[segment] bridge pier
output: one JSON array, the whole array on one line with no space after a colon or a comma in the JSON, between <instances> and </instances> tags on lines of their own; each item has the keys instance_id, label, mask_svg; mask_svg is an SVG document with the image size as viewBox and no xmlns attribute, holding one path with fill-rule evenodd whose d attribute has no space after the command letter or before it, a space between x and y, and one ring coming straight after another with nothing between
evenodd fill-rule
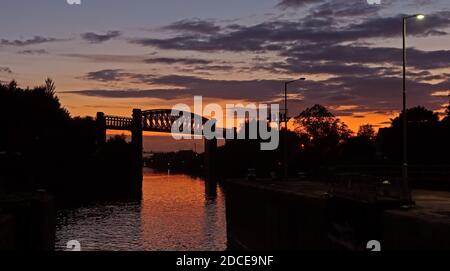
<instances>
[{"instance_id":1,"label":"bridge pier","mask_svg":"<svg viewBox=\"0 0 450 271\"><path fill-rule=\"evenodd\" d=\"M206 139L204 140L205 150L204 162L205 168L205 178L209 185L215 184L217 182L216 175L216 167L215 158L217 154L217 139L215 138L213 139Z\"/></svg>"},{"instance_id":2,"label":"bridge pier","mask_svg":"<svg viewBox=\"0 0 450 271\"><path fill-rule=\"evenodd\" d=\"M103 145L106 141L107 130L106 127L106 118L104 113L102 112L97 112L96 120L97 138L97 145L99 146Z\"/></svg>"},{"instance_id":3,"label":"bridge pier","mask_svg":"<svg viewBox=\"0 0 450 271\"><path fill-rule=\"evenodd\" d=\"M133 148L135 152L135 160L136 158L135 165L136 175L139 181L139 185L141 185L143 177L142 169L143 161L143 121L142 117L143 117L141 109L133 109L132 118L131 137L131 141Z\"/></svg>"}]
</instances>

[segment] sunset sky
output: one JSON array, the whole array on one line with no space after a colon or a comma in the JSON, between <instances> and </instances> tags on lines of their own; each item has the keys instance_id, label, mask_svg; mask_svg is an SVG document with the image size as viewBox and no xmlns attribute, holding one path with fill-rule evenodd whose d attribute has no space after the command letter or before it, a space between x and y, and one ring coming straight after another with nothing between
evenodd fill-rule
<instances>
[{"instance_id":1,"label":"sunset sky","mask_svg":"<svg viewBox=\"0 0 450 271\"><path fill-rule=\"evenodd\" d=\"M205 101L221 103L280 102L284 81L307 76L307 81L291 85L289 107L293 116L307 107L319 103L327 106L355 131L360 124L371 123L378 127L385 125L401 109L401 17L405 14L425 13L427 17L422 21L410 20L408 27L408 79L409 106L422 105L441 112L447 104L450 86L450 2L446 0L381 0L381 5L370 5L364 0L82 0L82 5L70 5L64 0L0 0L1 7L0 26L0 81L6 82L15 78L22 87L40 85L46 76L56 80L58 97L73 116L95 115L98 110L108 114L130 116L132 108L150 109L171 107L180 102L192 104L194 95L202 95Z\"/></svg>"}]
</instances>

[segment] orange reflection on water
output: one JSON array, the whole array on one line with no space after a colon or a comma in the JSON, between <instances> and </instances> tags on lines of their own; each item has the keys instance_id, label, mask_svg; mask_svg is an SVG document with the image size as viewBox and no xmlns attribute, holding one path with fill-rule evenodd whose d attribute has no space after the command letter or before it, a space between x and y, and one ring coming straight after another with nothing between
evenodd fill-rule
<instances>
[{"instance_id":1,"label":"orange reflection on water","mask_svg":"<svg viewBox=\"0 0 450 271\"><path fill-rule=\"evenodd\" d=\"M224 198L221 188L217 188L217 196L205 194L205 184L203 180L191 178L185 175L169 175L165 176L160 174L145 173L143 183L143 197L141 211L141 221L143 246L145 250L222 250L226 249L226 230Z\"/></svg>"},{"instance_id":2,"label":"orange reflection on water","mask_svg":"<svg viewBox=\"0 0 450 271\"><path fill-rule=\"evenodd\" d=\"M206 189L204 180L191 178L185 175L174 175L160 174L144 171L142 202L125 202L121 201L90 204L74 209L63 210L59 212L57 220L56 250L66 250L66 241L75 240L80 241L83 251L138 251L142 250L153 251L182 250L194 251L221 250L226 250L226 230L224 196L220 188L213 189Z\"/></svg>"}]
</instances>

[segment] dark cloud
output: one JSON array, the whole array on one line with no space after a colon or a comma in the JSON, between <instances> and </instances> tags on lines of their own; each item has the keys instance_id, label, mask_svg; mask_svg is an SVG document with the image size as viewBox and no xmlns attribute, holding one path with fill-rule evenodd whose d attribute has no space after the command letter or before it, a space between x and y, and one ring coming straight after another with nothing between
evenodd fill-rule
<instances>
[{"instance_id":1,"label":"dark cloud","mask_svg":"<svg viewBox=\"0 0 450 271\"><path fill-rule=\"evenodd\" d=\"M349 94L341 93L333 93L326 98L327 102L332 102L336 103L337 102L344 103L348 103L355 99L355 97Z\"/></svg>"},{"instance_id":2,"label":"dark cloud","mask_svg":"<svg viewBox=\"0 0 450 271\"><path fill-rule=\"evenodd\" d=\"M175 75L159 76L144 74L128 73L121 70L107 70L87 74L91 80L97 80L101 82L114 81L128 83L138 83L159 86L165 86L165 89L131 90L92 90L70 91L73 94L102 97L119 98L155 98L170 99L191 98L196 95L208 98L242 100L256 102L273 102L279 100L282 95L282 87L284 80L218 80L192 76ZM304 81L295 86L291 86L289 93L305 98L291 99L293 111L300 111L305 105L305 101L310 101L337 108L341 105L357 105L354 109L338 110L340 114L349 114L353 112L382 112L387 113L398 110L401 106L401 92L402 80L400 76L387 76L381 77L362 74L358 76L351 74L333 77L320 81ZM416 81L412 78L407 81L409 105L415 105L420 104L432 109L438 109L446 101L441 97L431 95L436 92L450 89L450 80L448 79L436 84Z\"/></svg>"},{"instance_id":3,"label":"dark cloud","mask_svg":"<svg viewBox=\"0 0 450 271\"><path fill-rule=\"evenodd\" d=\"M356 104L361 107L355 112L368 111L373 111L390 112L401 107L401 96L402 82L401 77L387 77L379 78L371 76L362 77L346 76L342 76L329 79L321 82L324 86L319 86L313 91L305 93L307 100L323 100L322 96L346 95L353 98L350 104ZM431 94L436 91L450 88L450 79L437 84L418 82L410 79L407 81L408 93L408 101L410 105L422 105L433 109L440 108L443 101L440 97L431 97ZM332 104L341 105L343 101L328 99L327 104Z\"/></svg>"},{"instance_id":4,"label":"dark cloud","mask_svg":"<svg viewBox=\"0 0 450 271\"><path fill-rule=\"evenodd\" d=\"M185 19L187 20L183 20L175 22L167 26L163 27L163 29L168 30L172 30L178 32L184 32L200 34L207 34L216 33L220 31L221 27L217 25L212 21L207 21L199 19Z\"/></svg>"},{"instance_id":5,"label":"dark cloud","mask_svg":"<svg viewBox=\"0 0 450 271\"><path fill-rule=\"evenodd\" d=\"M381 37L386 38L400 36L401 33L395 25L401 25L402 18L407 15L402 14L394 17L378 17L367 20L359 24L352 24L348 26L348 28L344 34L348 35L353 33L358 33L358 37L366 38ZM445 11L432 14L425 19L427 20L412 20L408 21L407 31L409 35L422 36L441 35L445 35L446 31L440 30L450 26L450 12ZM362 34L366 31L367 35Z\"/></svg>"},{"instance_id":6,"label":"dark cloud","mask_svg":"<svg viewBox=\"0 0 450 271\"><path fill-rule=\"evenodd\" d=\"M400 25L403 15L398 15L393 17L383 17L373 16L361 22L342 25L335 21L334 16L314 16L314 20L306 18L298 21L271 21L249 26L234 26L232 30L207 35L185 34L163 39L145 38L134 39L129 42L145 46L150 46L162 49L201 51L231 51L235 52L250 51L256 52L267 51L284 51L295 43L315 45L320 44L341 44L345 42L356 42L360 40L375 38L389 38L401 36L401 27L394 27ZM429 16L429 20L417 21L411 20L408 26L408 34L417 36L444 35L444 29L450 26L450 12L439 12Z\"/></svg>"},{"instance_id":7,"label":"dark cloud","mask_svg":"<svg viewBox=\"0 0 450 271\"><path fill-rule=\"evenodd\" d=\"M402 63L402 49L398 48L384 47L350 46L345 46L341 45L335 46L318 46L303 46L299 45L291 48L281 54L287 58L287 62L293 66L301 64L301 62L314 62L316 63L325 61L340 65L348 63L369 64L377 64L379 65L390 64L398 66ZM418 69L427 69L446 68L450 67L448 59L450 59L450 50L425 51L411 48L408 51L408 66Z\"/></svg>"},{"instance_id":8,"label":"dark cloud","mask_svg":"<svg viewBox=\"0 0 450 271\"><path fill-rule=\"evenodd\" d=\"M64 41L64 39L60 39L45 37L39 36L35 36L31 39L21 40L13 40L1 39L0 41L0 45L9 46L15 46L20 47L40 44L53 42Z\"/></svg>"},{"instance_id":9,"label":"dark cloud","mask_svg":"<svg viewBox=\"0 0 450 271\"><path fill-rule=\"evenodd\" d=\"M295 7L300 7L308 4L319 3L325 1L323 0L281 0L279 4L277 6L282 7L280 8Z\"/></svg>"},{"instance_id":10,"label":"dark cloud","mask_svg":"<svg viewBox=\"0 0 450 271\"><path fill-rule=\"evenodd\" d=\"M136 63L159 64L163 64L170 65L179 64L179 67L183 67L183 65L190 66L189 68L193 68L202 66L206 66L214 63L214 61L205 59L193 58L184 58L158 57L148 58L148 55L120 55L98 54L64 54L61 56L78 58L83 59L94 62L111 63Z\"/></svg>"},{"instance_id":11,"label":"dark cloud","mask_svg":"<svg viewBox=\"0 0 450 271\"><path fill-rule=\"evenodd\" d=\"M389 5L389 2L385 0L382 0L382 4L378 5L368 5L367 0L333 0L329 1L321 1L321 4L311 9L310 13L307 17L308 21L315 18L321 18L326 17L328 18L333 17L341 19L354 19L354 17L369 16L369 15L373 16L378 14L378 12Z\"/></svg>"},{"instance_id":12,"label":"dark cloud","mask_svg":"<svg viewBox=\"0 0 450 271\"><path fill-rule=\"evenodd\" d=\"M210 98L270 102L280 100L283 80L218 80L213 77L201 77L200 74L214 75L216 71L248 72L262 70L285 77L290 74L294 77L300 74L330 74L326 79L303 82L290 88L289 92L298 98L289 100L293 109L299 111L309 102L333 106L339 114L359 118L363 112L377 112L381 114L396 112L401 108L401 72L402 50L398 48L381 47L368 43L373 39L382 39L400 37L402 15L387 17L381 17L378 12L385 6L369 5L362 0L337 1L282 1L282 6L300 6L306 2L315 2L303 19L289 21L278 19L253 25L234 24L220 27L209 21L193 20L179 21L164 28L177 33L167 38L148 38L134 39L129 42L145 46L150 46L162 49L208 52L270 52L271 57L261 57L247 65L237 65L221 62L190 58L150 58L143 61L148 63L165 64L176 64L176 71L195 74L196 76L177 75L161 76L146 74L129 73L122 70L105 70L86 74L87 79L103 82L117 82L145 84L158 86L158 89L135 90L85 90L69 92L75 94L101 97L120 98L142 97L167 99L190 98L195 95L199 95ZM408 100L410 105L420 104L432 109L438 109L445 101L442 97L432 96L433 93L450 89L449 75L441 74L429 70L449 68L450 50L425 51L410 47L408 51ZM445 35L445 31L450 25L450 12L445 11L431 14L423 21L412 20L408 22L408 34L416 36ZM339 110L339 105L351 105L350 109ZM276 62L271 61L274 55L279 57Z\"/></svg>"},{"instance_id":13,"label":"dark cloud","mask_svg":"<svg viewBox=\"0 0 450 271\"><path fill-rule=\"evenodd\" d=\"M108 41L112 39L119 38L117 37L121 36L121 32L119 31L109 31L105 34L98 34L93 32L89 32L81 34L81 37L85 40L91 43L102 43Z\"/></svg>"},{"instance_id":14,"label":"dark cloud","mask_svg":"<svg viewBox=\"0 0 450 271\"><path fill-rule=\"evenodd\" d=\"M179 71L184 72L192 73L205 74L211 74L211 72L226 72L236 70L238 69L235 66L231 65L227 65L223 64L225 65L197 65L189 67L178 68Z\"/></svg>"},{"instance_id":15,"label":"dark cloud","mask_svg":"<svg viewBox=\"0 0 450 271\"><path fill-rule=\"evenodd\" d=\"M401 73L402 57L402 49L385 47L349 46L340 45L336 46L322 45L317 45L313 46L295 46L280 55L285 56L284 61L273 62L267 61L260 63L256 63L249 70L263 70L278 74L328 74L336 76L342 76L351 75L355 77L362 76L371 76L379 78L397 76ZM408 75L419 80L444 80L447 78L444 74L439 75L433 74L428 70L439 69L446 69L450 68L450 51L443 50L431 51L425 51L412 48L407 50L408 56L408 60L407 64L409 68Z\"/></svg>"},{"instance_id":16,"label":"dark cloud","mask_svg":"<svg viewBox=\"0 0 450 271\"><path fill-rule=\"evenodd\" d=\"M131 42L137 44L145 46L151 46L162 49L188 50L199 51L253 51L278 50L283 49L275 43L292 41L295 37L291 35L300 29L300 23L283 21L283 22L274 21L272 22L267 22L251 26L235 25L232 30L208 35L185 34L167 39L143 38L130 40Z\"/></svg>"},{"instance_id":17,"label":"dark cloud","mask_svg":"<svg viewBox=\"0 0 450 271\"><path fill-rule=\"evenodd\" d=\"M448 80L446 79L450 78L450 74L449 73L437 74L432 74L428 72L424 72L423 74L418 73L420 74L413 75L416 79L418 81L431 81L435 80L439 81Z\"/></svg>"},{"instance_id":18,"label":"dark cloud","mask_svg":"<svg viewBox=\"0 0 450 271\"><path fill-rule=\"evenodd\" d=\"M205 65L210 64L214 61L209 60L192 58L166 58L163 57L159 58L150 58L143 61L150 64L175 64L194 65L199 65L197 64Z\"/></svg>"},{"instance_id":19,"label":"dark cloud","mask_svg":"<svg viewBox=\"0 0 450 271\"><path fill-rule=\"evenodd\" d=\"M237 80L217 80L207 79L195 76L170 75L157 77L152 75L142 74L127 73L121 70L103 70L95 72L90 72L84 78L104 82L118 82L118 81L168 86L166 90L149 90L117 91L96 91L92 90L86 91L74 91L69 93L93 96L117 98L146 97L163 97L168 99L184 97L190 97L197 95L208 97L225 99L230 98L254 100L264 100L271 99L278 91L281 82L276 80L247 80L243 81ZM153 96L155 91L157 91L158 96Z\"/></svg>"},{"instance_id":20,"label":"dark cloud","mask_svg":"<svg viewBox=\"0 0 450 271\"><path fill-rule=\"evenodd\" d=\"M100 54L63 54L62 56L66 57L70 57L83 59L94 62L111 63L127 63L142 62L145 60L146 56L133 55L122 55Z\"/></svg>"},{"instance_id":21,"label":"dark cloud","mask_svg":"<svg viewBox=\"0 0 450 271\"><path fill-rule=\"evenodd\" d=\"M26 50L18 51L17 54L26 55L43 55L48 54L50 53L46 50L42 49L39 49L35 50Z\"/></svg>"},{"instance_id":22,"label":"dark cloud","mask_svg":"<svg viewBox=\"0 0 450 271\"><path fill-rule=\"evenodd\" d=\"M8 67L1 67L0 65L0 73L4 73L11 74L12 72L12 70Z\"/></svg>"},{"instance_id":23,"label":"dark cloud","mask_svg":"<svg viewBox=\"0 0 450 271\"><path fill-rule=\"evenodd\" d=\"M236 69L236 67L225 62L220 61L215 64L216 61L203 59L191 58L168 58L163 57L159 58L154 58L146 59L145 62L151 64L159 64L176 65L176 70L180 72L195 74L201 74L205 75L207 74L211 74L211 72L226 71L231 71Z\"/></svg>"},{"instance_id":24,"label":"dark cloud","mask_svg":"<svg viewBox=\"0 0 450 271\"><path fill-rule=\"evenodd\" d=\"M87 73L84 77L85 79L90 80L105 82L121 81L122 80L130 74L123 72L123 70L119 69L106 69L104 70L103 70L92 72Z\"/></svg>"},{"instance_id":25,"label":"dark cloud","mask_svg":"<svg viewBox=\"0 0 450 271\"><path fill-rule=\"evenodd\" d=\"M265 50L264 41L257 39L250 39L238 41L234 36L221 35L216 37L210 37L205 39L199 36L193 35L188 35L165 39L159 39L147 38L135 39L130 42L144 46L152 46L160 49L177 50L207 51L261 51Z\"/></svg>"},{"instance_id":26,"label":"dark cloud","mask_svg":"<svg viewBox=\"0 0 450 271\"><path fill-rule=\"evenodd\" d=\"M183 95L183 91L178 89L163 89L141 90L134 89L122 90L95 89L93 90L67 91L63 93L82 95L91 97L114 98L152 98L167 99L170 97L179 97Z\"/></svg>"},{"instance_id":27,"label":"dark cloud","mask_svg":"<svg viewBox=\"0 0 450 271\"><path fill-rule=\"evenodd\" d=\"M265 70L273 73L284 74L288 73L297 74L326 74L342 76L344 75L363 76L381 76L397 74L399 73L398 68L388 67L372 67L365 64L367 63L359 64L351 64L329 61L325 62L321 61L308 61L292 58L288 58L286 62L282 62L263 64L257 64L252 67L251 70Z\"/></svg>"}]
</instances>

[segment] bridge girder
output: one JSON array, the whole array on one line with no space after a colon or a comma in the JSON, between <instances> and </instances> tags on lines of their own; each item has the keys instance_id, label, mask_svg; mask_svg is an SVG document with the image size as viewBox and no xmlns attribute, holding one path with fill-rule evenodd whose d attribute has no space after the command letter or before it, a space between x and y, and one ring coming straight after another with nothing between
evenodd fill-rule
<instances>
[{"instance_id":1,"label":"bridge girder","mask_svg":"<svg viewBox=\"0 0 450 271\"><path fill-rule=\"evenodd\" d=\"M155 110L150 110L142 111L142 131L158 132L171 133L174 125L181 128L176 132L185 133L193 133L196 131L202 132L203 126L208 120L208 119L190 112L182 111L173 111L170 109L159 109ZM133 120L132 118L105 115L106 129L119 130L132 130ZM176 115L172 115L172 111L178 114Z\"/></svg>"}]
</instances>

